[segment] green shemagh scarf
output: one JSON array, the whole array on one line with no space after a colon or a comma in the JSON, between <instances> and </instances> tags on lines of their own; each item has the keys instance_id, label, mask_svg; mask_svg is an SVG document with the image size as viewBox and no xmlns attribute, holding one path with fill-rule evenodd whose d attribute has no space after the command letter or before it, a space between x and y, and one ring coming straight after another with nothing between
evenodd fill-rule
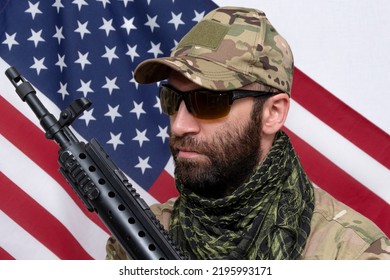
<instances>
[{"instance_id":1,"label":"green shemagh scarf","mask_svg":"<svg viewBox=\"0 0 390 280\"><path fill-rule=\"evenodd\" d=\"M269 153L264 160L256 169L247 182L241 186L231 195L223 198L213 199L198 196L178 183L177 185L180 195L174 206L170 227L170 231L174 239L187 254L190 259L300 259L302 255L310 229L310 223L314 206L314 197L313 188L303 169L287 135L280 130Z\"/></svg>"}]
</instances>

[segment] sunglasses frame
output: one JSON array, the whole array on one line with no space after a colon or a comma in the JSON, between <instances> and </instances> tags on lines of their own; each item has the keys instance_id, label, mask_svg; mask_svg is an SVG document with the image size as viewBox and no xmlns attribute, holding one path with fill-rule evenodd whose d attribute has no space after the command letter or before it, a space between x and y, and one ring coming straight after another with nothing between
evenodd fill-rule
<instances>
[{"instance_id":1,"label":"sunglasses frame","mask_svg":"<svg viewBox=\"0 0 390 280\"><path fill-rule=\"evenodd\" d=\"M164 106L161 106L164 113L168 115L173 115L177 112L182 101L184 101L186 107L189 112L198 118L205 119L213 119L225 116L230 112L230 108L232 104L235 100L247 97L271 96L280 93L278 92L263 91L245 90L237 89L225 91L221 91L205 89L203 88L184 92L177 89L168 83L160 84L159 98L160 96L160 102L162 105L161 96L163 90L166 90L177 97L177 102L175 105L174 113L170 114L164 110ZM220 96L227 95L229 99L228 100L229 109L226 114L216 117L211 117L203 116L194 111L189 96L192 95L200 95L198 94L205 95L203 94L211 95L215 95Z\"/></svg>"}]
</instances>

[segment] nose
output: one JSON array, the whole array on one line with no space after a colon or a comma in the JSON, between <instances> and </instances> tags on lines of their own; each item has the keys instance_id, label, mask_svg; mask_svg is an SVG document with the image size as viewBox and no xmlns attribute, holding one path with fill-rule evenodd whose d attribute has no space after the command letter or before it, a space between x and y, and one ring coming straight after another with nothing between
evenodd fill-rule
<instances>
[{"instance_id":1,"label":"nose","mask_svg":"<svg viewBox=\"0 0 390 280\"><path fill-rule=\"evenodd\" d=\"M188 111L186 106L185 105L184 101L181 101L179 108L176 114L172 116L171 117L171 132L173 135L180 136L184 136L190 134L195 134L199 133L200 129L200 127L197 119Z\"/></svg>"}]
</instances>

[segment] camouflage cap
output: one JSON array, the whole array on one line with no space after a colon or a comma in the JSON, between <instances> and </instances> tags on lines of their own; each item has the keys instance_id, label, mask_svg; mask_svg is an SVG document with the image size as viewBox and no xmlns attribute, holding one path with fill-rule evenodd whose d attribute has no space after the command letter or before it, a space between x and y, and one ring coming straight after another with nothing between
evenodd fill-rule
<instances>
[{"instance_id":1,"label":"camouflage cap","mask_svg":"<svg viewBox=\"0 0 390 280\"><path fill-rule=\"evenodd\" d=\"M236 89L254 82L259 82L290 94L293 74L293 56L287 41L275 30L262 11L247 8L233 7L220 7L210 12L183 37L169 57L149 59L139 64L135 71L135 80L140 83L150 83L160 81L168 78L171 69L178 71L195 83L205 88L216 90L225 90Z\"/></svg>"}]
</instances>

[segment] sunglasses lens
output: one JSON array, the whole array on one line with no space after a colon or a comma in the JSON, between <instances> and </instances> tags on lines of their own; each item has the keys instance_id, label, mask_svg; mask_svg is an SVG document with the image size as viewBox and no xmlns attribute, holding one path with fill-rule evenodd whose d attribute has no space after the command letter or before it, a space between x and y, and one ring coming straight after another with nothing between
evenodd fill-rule
<instances>
[{"instance_id":1,"label":"sunglasses lens","mask_svg":"<svg viewBox=\"0 0 390 280\"><path fill-rule=\"evenodd\" d=\"M175 90L170 88L167 86L162 86L160 90L160 99L161 107L163 112L168 115L172 115L176 113L180 104L181 100L184 100L188 111L194 116L198 118L205 119L214 119L226 116L230 110L230 100L229 93L225 92L216 93L205 90L201 90L193 91L186 93L180 93Z\"/></svg>"},{"instance_id":2,"label":"sunglasses lens","mask_svg":"<svg viewBox=\"0 0 390 280\"><path fill-rule=\"evenodd\" d=\"M229 113L230 109L229 95L226 93L211 93L208 91L194 91L189 94L187 98L188 100L187 104L186 104L190 111L195 117L203 119L214 119L226 116Z\"/></svg>"},{"instance_id":3,"label":"sunglasses lens","mask_svg":"<svg viewBox=\"0 0 390 280\"><path fill-rule=\"evenodd\" d=\"M171 89L164 86L162 86L160 90L160 99L161 107L163 112L168 115L172 115L176 113L177 108L180 97L175 91Z\"/></svg>"}]
</instances>

